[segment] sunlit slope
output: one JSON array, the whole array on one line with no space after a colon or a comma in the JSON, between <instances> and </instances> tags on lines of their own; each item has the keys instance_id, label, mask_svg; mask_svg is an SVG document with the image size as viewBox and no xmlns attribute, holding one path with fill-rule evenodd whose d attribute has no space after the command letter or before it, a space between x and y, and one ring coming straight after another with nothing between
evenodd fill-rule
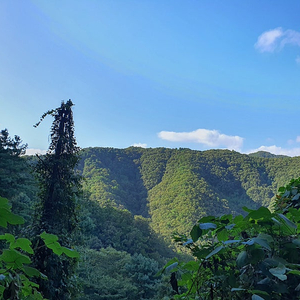
<instances>
[{"instance_id":1,"label":"sunlit slope","mask_svg":"<svg viewBox=\"0 0 300 300\"><path fill-rule=\"evenodd\" d=\"M131 147L126 149L102 148L92 148L84 149L81 162L79 168L86 180L84 185L91 198L96 201L102 206L111 205L129 210L134 214L139 214L151 218L153 227L157 232L167 236L176 231L182 233L188 231L193 223L202 216L208 214L219 215L228 213L241 214L243 206L254 208L262 205L268 206L274 198L278 187L287 183L291 178L300 176L300 157L255 157L228 150L220 150L198 151L187 149L170 149L162 148L146 149Z\"/></svg>"}]
</instances>

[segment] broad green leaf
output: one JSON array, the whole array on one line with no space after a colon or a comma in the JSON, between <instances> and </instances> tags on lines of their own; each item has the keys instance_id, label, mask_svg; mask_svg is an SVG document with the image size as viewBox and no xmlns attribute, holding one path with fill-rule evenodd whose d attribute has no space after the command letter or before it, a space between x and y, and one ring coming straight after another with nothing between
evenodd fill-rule
<instances>
[{"instance_id":1,"label":"broad green leaf","mask_svg":"<svg viewBox=\"0 0 300 300\"><path fill-rule=\"evenodd\" d=\"M255 242L254 243L258 244L263 247L270 251L271 251L271 248L267 241L263 239L257 238L256 238L251 239Z\"/></svg>"},{"instance_id":2,"label":"broad green leaf","mask_svg":"<svg viewBox=\"0 0 300 300\"><path fill-rule=\"evenodd\" d=\"M241 288L232 288L231 290L232 292L239 291L245 291L245 289Z\"/></svg>"},{"instance_id":3,"label":"broad green leaf","mask_svg":"<svg viewBox=\"0 0 300 300\"><path fill-rule=\"evenodd\" d=\"M294 243L296 245L300 247L300 239L295 239L291 242Z\"/></svg>"},{"instance_id":4,"label":"broad green leaf","mask_svg":"<svg viewBox=\"0 0 300 300\"><path fill-rule=\"evenodd\" d=\"M217 237L219 241L224 241L228 240L229 235L227 231L228 230L222 229L221 231L217 232Z\"/></svg>"},{"instance_id":5,"label":"broad green leaf","mask_svg":"<svg viewBox=\"0 0 300 300\"><path fill-rule=\"evenodd\" d=\"M259 296L260 295L253 294L251 299L254 300L265 300L265 299Z\"/></svg>"},{"instance_id":6,"label":"broad green leaf","mask_svg":"<svg viewBox=\"0 0 300 300\"><path fill-rule=\"evenodd\" d=\"M263 206L258 209L254 211L251 211L248 215L248 217L256 220L259 219L263 218L266 219L270 219L272 215L270 211L265 206L264 208Z\"/></svg>"},{"instance_id":7,"label":"broad green leaf","mask_svg":"<svg viewBox=\"0 0 300 300\"><path fill-rule=\"evenodd\" d=\"M79 253L76 251L75 250L64 247L62 247L63 253L65 253L68 257L73 258L79 258Z\"/></svg>"},{"instance_id":8,"label":"broad green leaf","mask_svg":"<svg viewBox=\"0 0 300 300\"><path fill-rule=\"evenodd\" d=\"M190 233L190 234L192 238L193 242L195 242L200 238L202 234L202 230L200 229L199 225L194 225Z\"/></svg>"},{"instance_id":9,"label":"broad green leaf","mask_svg":"<svg viewBox=\"0 0 300 300\"><path fill-rule=\"evenodd\" d=\"M288 274L292 274L300 276L300 271L298 270L292 270L288 272Z\"/></svg>"},{"instance_id":10,"label":"broad green leaf","mask_svg":"<svg viewBox=\"0 0 300 300\"><path fill-rule=\"evenodd\" d=\"M46 243L46 246L50 249L56 254L60 256L63 252L63 249L61 245L57 242L53 242L49 243Z\"/></svg>"},{"instance_id":11,"label":"broad green leaf","mask_svg":"<svg viewBox=\"0 0 300 300\"><path fill-rule=\"evenodd\" d=\"M228 240L222 243L225 245L231 244L235 243L238 243L242 241L240 240Z\"/></svg>"},{"instance_id":12,"label":"broad green leaf","mask_svg":"<svg viewBox=\"0 0 300 300\"><path fill-rule=\"evenodd\" d=\"M0 240L5 240L11 243L13 243L15 241L15 237L11 234L5 233L4 235L0 235Z\"/></svg>"},{"instance_id":13,"label":"broad green leaf","mask_svg":"<svg viewBox=\"0 0 300 300\"><path fill-rule=\"evenodd\" d=\"M273 242L274 240L272 236L264 233L260 233L257 237L261 239L266 240L268 242Z\"/></svg>"},{"instance_id":14,"label":"broad green leaf","mask_svg":"<svg viewBox=\"0 0 300 300\"><path fill-rule=\"evenodd\" d=\"M250 213L256 211L254 210L250 209L245 206L243 206L242 209L247 212Z\"/></svg>"},{"instance_id":15,"label":"broad green leaf","mask_svg":"<svg viewBox=\"0 0 300 300\"><path fill-rule=\"evenodd\" d=\"M39 236L44 240L45 244L46 244L50 243L55 242L59 239L58 238L57 236L53 234L49 234L45 232L44 232Z\"/></svg>"},{"instance_id":16,"label":"broad green leaf","mask_svg":"<svg viewBox=\"0 0 300 300\"><path fill-rule=\"evenodd\" d=\"M230 230L234 228L236 224L228 224L230 225L227 225L224 227L228 230Z\"/></svg>"},{"instance_id":17,"label":"broad green leaf","mask_svg":"<svg viewBox=\"0 0 300 300\"><path fill-rule=\"evenodd\" d=\"M32 276L38 277L40 276L40 272L36 269L28 266L24 266L24 272L30 277L34 277Z\"/></svg>"},{"instance_id":18,"label":"broad green leaf","mask_svg":"<svg viewBox=\"0 0 300 300\"><path fill-rule=\"evenodd\" d=\"M219 246L216 248L205 257L205 259L207 259L221 251L223 248L224 250L224 246Z\"/></svg>"},{"instance_id":19,"label":"broad green leaf","mask_svg":"<svg viewBox=\"0 0 300 300\"><path fill-rule=\"evenodd\" d=\"M247 264L248 256L246 251L241 251L243 252L240 252L236 260L237 265L240 269L241 268Z\"/></svg>"},{"instance_id":20,"label":"broad green leaf","mask_svg":"<svg viewBox=\"0 0 300 300\"><path fill-rule=\"evenodd\" d=\"M209 229L216 229L217 227L217 225L213 223L200 223L199 225L200 229L204 230Z\"/></svg>"},{"instance_id":21,"label":"broad green leaf","mask_svg":"<svg viewBox=\"0 0 300 300\"><path fill-rule=\"evenodd\" d=\"M174 262L174 263L166 267L165 270L167 272L169 272L174 269L178 266L178 262Z\"/></svg>"},{"instance_id":22,"label":"broad green leaf","mask_svg":"<svg viewBox=\"0 0 300 300\"><path fill-rule=\"evenodd\" d=\"M34 254L34 252L30 245L32 244L31 241L25 238L18 238L12 245L11 247L14 248L19 248L23 250L24 251L25 251L30 254Z\"/></svg>"},{"instance_id":23,"label":"broad green leaf","mask_svg":"<svg viewBox=\"0 0 300 300\"><path fill-rule=\"evenodd\" d=\"M5 249L0 257L0 260L4 261L7 265L8 267L12 267L14 269L18 269L22 267L24 263L25 264L30 264L31 262L30 258L28 256L24 255L17 251L13 249L11 250Z\"/></svg>"},{"instance_id":24,"label":"broad green leaf","mask_svg":"<svg viewBox=\"0 0 300 300\"><path fill-rule=\"evenodd\" d=\"M269 272L276 277L283 281L287 279L287 278L286 274L285 276L286 268L283 264L279 263L279 265L275 268L273 268L269 269Z\"/></svg>"},{"instance_id":25,"label":"broad green leaf","mask_svg":"<svg viewBox=\"0 0 300 300\"><path fill-rule=\"evenodd\" d=\"M187 241L183 243L183 246L185 246L189 244L192 244L193 242L193 240L192 239L188 239Z\"/></svg>"},{"instance_id":26,"label":"broad green leaf","mask_svg":"<svg viewBox=\"0 0 300 300\"><path fill-rule=\"evenodd\" d=\"M292 228L297 229L297 225L288 219L285 215L281 214L278 214L279 217L283 219L288 226Z\"/></svg>"}]
</instances>

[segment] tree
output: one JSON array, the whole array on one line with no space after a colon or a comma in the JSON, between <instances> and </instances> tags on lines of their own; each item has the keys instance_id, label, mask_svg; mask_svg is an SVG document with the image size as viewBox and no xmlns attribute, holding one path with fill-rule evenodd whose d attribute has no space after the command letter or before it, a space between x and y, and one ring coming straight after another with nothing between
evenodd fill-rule
<instances>
[{"instance_id":1,"label":"tree","mask_svg":"<svg viewBox=\"0 0 300 300\"><path fill-rule=\"evenodd\" d=\"M22 141L20 137L16 135L12 138L10 137L7 129L5 129L0 131L0 195L3 197L12 198L18 191L23 184L26 178L24 175L25 164L23 159L19 157L24 154L28 144L22 144Z\"/></svg>"},{"instance_id":2,"label":"tree","mask_svg":"<svg viewBox=\"0 0 300 300\"><path fill-rule=\"evenodd\" d=\"M79 160L79 149L76 145L76 141L74 135L74 126L72 108L73 104L70 99L66 103L62 102L61 106L42 115L41 120L34 126L37 127L44 118L48 115L54 116L54 120L51 129L51 141L48 152L44 157L40 157L35 169L40 186L40 197L41 201L37 216L36 229L38 234L45 232L59 236L61 244L65 247L71 247L72 243L72 234L77 226L76 207L77 205L76 200L80 193L81 187L80 182L81 178L74 170ZM37 268L48 277L48 281L40 280L39 283L43 292L45 297L51 299L71 299L73 287L72 280L75 268L75 260L64 258L60 258L54 255L47 248L39 246L43 243L39 238L37 249L35 256L35 263Z\"/></svg>"}]
</instances>

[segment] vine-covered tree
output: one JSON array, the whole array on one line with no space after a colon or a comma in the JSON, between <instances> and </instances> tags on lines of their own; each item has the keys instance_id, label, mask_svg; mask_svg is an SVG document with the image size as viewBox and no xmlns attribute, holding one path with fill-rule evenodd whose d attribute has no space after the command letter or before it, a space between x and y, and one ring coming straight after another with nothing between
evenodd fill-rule
<instances>
[{"instance_id":1,"label":"vine-covered tree","mask_svg":"<svg viewBox=\"0 0 300 300\"><path fill-rule=\"evenodd\" d=\"M51 142L48 152L44 157L40 157L36 166L36 171L40 186L40 195L41 201L37 216L36 228L39 234L44 231L59 236L61 244L66 247L71 247L72 241L72 234L76 227L77 222L76 213L76 200L81 190L80 177L74 170L79 160L79 149L76 145L76 141L74 135L74 126L72 108L73 104L70 99L66 103L62 102L61 106L44 114L41 119L35 126L38 126L43 119L48 115L54 116L54 120L51 129ZM70 259L58 257L52 254L47 248L38 246L35 257L36 267L48 277L48 281L40 280L40 285L45 297L49 299L72 299L72 278L75 266L75 262Z\"/></svg>"}]
</instances>

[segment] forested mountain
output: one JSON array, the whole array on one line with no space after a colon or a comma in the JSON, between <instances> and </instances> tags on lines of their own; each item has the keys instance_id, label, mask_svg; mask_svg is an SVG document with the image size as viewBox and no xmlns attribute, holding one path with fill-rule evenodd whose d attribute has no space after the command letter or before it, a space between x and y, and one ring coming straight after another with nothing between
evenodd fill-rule
<instances>
[{"instance_id":1,"label":"forested mountain","mask_svg":"<svg viewBox=\"0 0 300 300\"><path fill-rule=\"evenodd\" d=\"M78 200L78 230L74 233L72 238L74 245L80 254L78 273L80 291L77 299L137 299L168 299L173 293L169 283L169 276L159 278L154 276L168 259L180 254L175 247L171 238L174 232L181 234L188 233L198 219L206 215L245 214L241 207L257 208L261 206L270 206L279 188L291 180L300 176L300 158L271 156L266 153L255 155L247 155L227 150L198 151L187 149L149 148L130 147L125 149L103 148L88 148L81 150L77 171L83 178L83 193ZM23 234L30 238L31 223L34 218L38 201L38 186L31 171L39 159L32 157L21 157L17 159L5 151L0 155L8 155L0 161L0 189L4 197L9 198L14 212L22 215L28 222L22 228Z\"/></svg>"},{"instance_id":2,"label":"forested mountain","mask_svg":"<svg viewBox=\"0 0 300 300\"><path fill-rule=\"evenodd\" d=\"M261 206L269 206L275 198L278 188L293 178L300 177L300 157L282 157L263 155L247 155L227 150L218 150L198 151L187 149L174 149L158 148L148 149L131 147L126 149L100 148L87 148L82 151L82 159L79 165L79 170L85 179L84 188L89 194L90 199L97 202L103 207L110 205L130 211L134 215L141 215L146 218L150 217L151 227L159 234L165 237L170 237L173 232L186 233L197 220L204 215L239 214L244 213L241 207L257 208Z\"/></svg>"}]
</instances>

